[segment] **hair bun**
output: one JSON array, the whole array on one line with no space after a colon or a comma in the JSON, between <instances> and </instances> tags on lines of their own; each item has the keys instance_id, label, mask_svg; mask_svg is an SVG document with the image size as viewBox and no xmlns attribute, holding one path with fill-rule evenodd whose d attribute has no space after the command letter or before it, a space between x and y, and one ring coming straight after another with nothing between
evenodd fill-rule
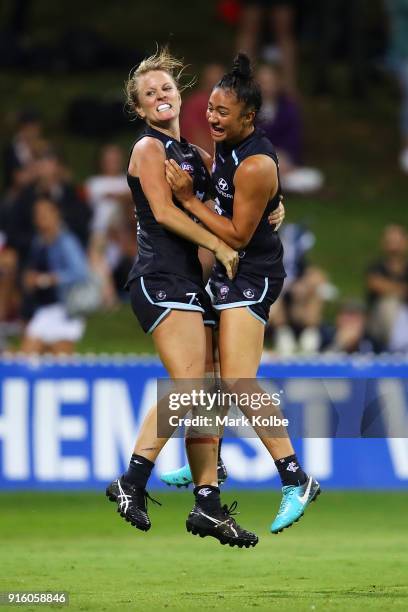
<instances>
[{"instance_id":1,"label":"hair bun","mask_svg":"<svg viewBox=\"0 0 408 612\"><path fill-rule=\"evenodd\" d=\"M243 53L238 53L233 62L232 71L231 71L234 76L240 77L246 79L251 79L252 75L251 65L249 57Z\"/></svg>"}]
</instances>

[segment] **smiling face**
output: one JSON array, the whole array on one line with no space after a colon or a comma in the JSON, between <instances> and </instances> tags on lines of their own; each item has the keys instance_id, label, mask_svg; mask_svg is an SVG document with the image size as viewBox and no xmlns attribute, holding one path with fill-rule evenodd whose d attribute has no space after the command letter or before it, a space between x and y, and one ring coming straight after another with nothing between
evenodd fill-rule
<instances>
[{"instance_id":1,"label":"smiling face","mask_svg":"<svg viewBox=\"0 0 408 612\"><path fill-rule=\"evenodd\" d=\"M212 92L209 101L206 115L209 123L211 136L215 142L225 141L229 143L234 144L241 141L253 131L253 123L255 116L255 112L245 110L244 103L237 100L236 94L232 91L220 88L215 88Z\"/></svg>"},{"instance_id":2,"label":"smiling face","mask_svg":"<svg viewBox=\"0 0 408 612\"><path fill-rule=\"evenodd\" d=\"M136 110L139 116L151 125L161 125L170 123L174 120L178 119L181 105L181 97L173 78L166 71L154 70L141 75L137 78L138 103Z\"/></svg>"}]
</instances>

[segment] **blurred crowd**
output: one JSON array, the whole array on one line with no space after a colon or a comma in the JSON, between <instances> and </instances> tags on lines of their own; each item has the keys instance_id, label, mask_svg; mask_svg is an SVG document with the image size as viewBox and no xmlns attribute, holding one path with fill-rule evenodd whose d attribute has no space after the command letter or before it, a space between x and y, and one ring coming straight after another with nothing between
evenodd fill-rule
<instances>
[{"instance_id":1,"label":"blurred crowd","mask_svg":"<svg viewBox=\"0 0 408 612\"><path fill-rule=\"evenodd\" d=\"M20 327L22 336L20 348L23 352L73 352L85 329L86 316L97 309L114 309L121 299L128 271L136 254L136 222L126 178L125 155L120 146L114 143L105 144L100 149L94 173L82 184L77 184L62 156L47 138L41 117L35 111L24 111L18 115L16 128L4 152L4 190L0 203L0 337L2 343Z\"/></svg>"},{"instance_id":2,"label":"blurred crowd","mask_svg":"<svg viewBox=\"0 0 408 612\"><path fill-rule=\"evenodd\" d=\"M49 138L42 118L33 108L17 112L14 127L3 153L3 189L0 195L0 351L10 347L9 338L19 336L18 350L28 353L39 352L72 353L84 334L88 315L98 310L113 310L128 297L123 288L137 249L136 237L137 225L126 179L127 153L114 141L101 145L95 165L86 180L78 184L71 169ZM267 346L280 355L339 353L408 352L408 236L406 227L389 225L378 238L378 259L372 261L363 278L365 299L341 296L329 272L310 264L309 254L317 238L307 227L297 223L286 223L280 231L284 245L287 276L282 296L271 310L270 321L266 331ZM310 166L303 138L302 99L299 89L298 60L298 28L300 3L289 0L224 0L219 3L219 15L236 29L236 48L247 52L256 63L256 76L261 86L264 103L257 122L278 151L282 185L285 193L313 194L322 189L325 180L321 169ZM329 65L334 39L332 19L339 19L348 32L347 60L353 95L364 95L364 55L360 3L351 0L342 12L342 2L317 2L315 33L317 38L314 83L316 92L325 92L331 89ZM401 84L401 169L408 171L408 0L387 0L384 6L389 15L390 31L389 63ZM181 120L182 136L210 152L213 148L205 117L209 92L225 71L223 64L215 62L203 66L195 91L184 95Z\"/></svg>"},{"instance_id":3,"label":"blurred crowd","mask_svg":"<svg viewBox=\"0 0 408 612\"><path fill-rule=\"evenodd\" d=\"M365 299L340 296L338 290L331 282L327 271L318 268L307 262L307 251L313 246L314 236L307 230L296 224L286 224L281 231L285 252L285 263L288 276L285 283L283 294L271 309L269 333L272 337L272 346L279 355L288 356L297 354L308 355L323 353L365 354L386 352L395 353L408 353L408 233L405 227L398 225L386 226L380 239L378 258L373 260L366 270L364 280ZM333 323L328 323L325 314L329 303L335 305L335 316Z\"/></svg>"}]
</instances>

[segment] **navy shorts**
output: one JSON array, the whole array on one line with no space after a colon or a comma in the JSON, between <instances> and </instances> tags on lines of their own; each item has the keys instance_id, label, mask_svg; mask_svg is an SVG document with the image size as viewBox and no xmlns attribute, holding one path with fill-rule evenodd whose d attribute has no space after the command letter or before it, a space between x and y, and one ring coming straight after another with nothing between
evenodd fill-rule
<instances>
[{"instance_id":1,"label":"navy shorts","mask_svg":"<svg viewBox=\"0 0 408 612\"><path fill-rule=\"evenodd\" d=\"M138 277L131 281L129 289L132 309L144 331L151 334L172 310L196 311L202 313L205 325L215 325L216 319L209 296L205 290L203 283L199 285L192 281L176 275L156 273Z\"/></svg>"},{"instance_id":2,"label":"navy shorts","mask_svg":"<svg viewBox=\"0 0 408 612\"><path fill-rule=\"evenodd\" d=\"M241 273L239 271L232 282L224 273L214 270L208 282L207 289L211 296L213 308L217 311L234 308L242 307L246 307L251 314L265 325L268 321L270 307L280 295L285 278L270 278L263 276Z\"/></svg>"}]
</instances>

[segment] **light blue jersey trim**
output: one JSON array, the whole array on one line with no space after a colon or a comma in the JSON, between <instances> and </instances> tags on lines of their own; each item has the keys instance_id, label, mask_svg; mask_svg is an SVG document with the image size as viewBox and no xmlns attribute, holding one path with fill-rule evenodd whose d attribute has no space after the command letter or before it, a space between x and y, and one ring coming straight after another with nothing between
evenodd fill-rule
<instances>
[{"instance_id":1,"label":"light blue jersey trim","mask_svg":"<svg viewBox=\"0 0 408 612\"><path fill-rule=\"evenodd\" d=\"M203 313L205 312L202 307L184 303L182 302L168 302L164 301L160 302L154 302L149 295L146 289L144 282L143 276L141 276L140 279L143 292L146 298L151 304L161 308L174 309L196 311Z\"/></svg>"},{"instance_id":2,"label":"light blue jersey trim","mask_svg":"<svg viewBox=\"0 0 408 612\"><path fill-rule=\"evenodd\" d=\"M171 310L172 309L168 308L158 317L154 323L150 328L147 333L149 334L152 333L159 324L171 311Z\"/></svg>"},{"instance_id":3,"label":"light blue jersey trim","mask_svg":"<svg viewBox=\"0 0 408 612\"><path fill-rule=\"evenodd\" d=\"M239 164L239 162L237 156L235 152L235 150L233 150L231 154L236 166L240 165Z\"/></svg>"},{"instance_id":4,"label":"light blue jersey trim","mask_svg":"<svg viewBox=\"0 0 408 612\"><path fill-rule=\"evenodd\" d=\"M269 284L268 278L265 276L265 286L262 294L259 300L234 302L218 305L213 304L213 308L217 310L229 309L232 308L245 307L253 305L262 302L267 292Z\"/></svg>"},{"instance_id":5,"label":"light blue jersey trim","mask_svg":"<svg viewBox=\"0 0 408 612\"><path fill-rule=\"evenodd\" d=\"M158 303L160 302L156 303L155 302L155 306L173 309L175 309L193 311L197 311L203 313L204 313L204 309L201 307L184 303L183 302L177 303L179 302L164 302Z\"/></svg>"},{"instance_id":6,"label":"light blue jersey trim","mask_svg":"<svg viewBox=\"0 0 408 612\"><path fill-rule=\"evenodd\" d=\"M266 276L265 279L265 287L263 292L258 302L262 302L267 292L269 284L268 278Z\"/></svg>"},{"instance_id":7,"label":"light blue jersey trim","mask_svg":"<svg viewBox=\"0 0 408 612\"><path fill-rule=\"evenodd\" d=\"M247 306L247 308L248 312L258 320L265 326L267 322L264 319L254 312L253 312L249 306Z\"/></svg>"},{"instance_id":8,"label":"light blue jersey trim","mask_svg":"<svg viewBox=\"0 0 408 612\"><path fill-rule=\"evenodd\" d=\"M165 147L166 149L172 144L173 140L168 140L166 143Z\"/></svg>"},{"instance_id":9,"label":"light blue jersey trim","mask_svg":"<svg viewBox=\"0 0 408 612\"><path fill-rule=\"evenodd\" d=\"M259 301L244 301L240 302L235 302L226 304L218 305L213 305L213 307L217 310L229 309L233 308L244 307L256 304Z\"/></svg>"},{"instance_id":10,"label":"light blue jersey trim","mask_svg":"<svg viewBox=\"0 0 408 612\"><path fill-rule=\"evenodd\" d=\"M205 287L205 290L208 295L209 296L212 303L214 305L215 297L211 290L209 281L208 281Z\"/></svg>"},{"instance_id":11,"label":"light blue jersey trim","mask_svg":"<svg viewBox=\"0 0 408 612\"><path fill-rule=\"evenodd\" d=\"M147 299L151 304L156 305L150 297L145 287L143 276L140 277L141 287L142 289L144 294Z\"/></svg>"}]
</instances>

